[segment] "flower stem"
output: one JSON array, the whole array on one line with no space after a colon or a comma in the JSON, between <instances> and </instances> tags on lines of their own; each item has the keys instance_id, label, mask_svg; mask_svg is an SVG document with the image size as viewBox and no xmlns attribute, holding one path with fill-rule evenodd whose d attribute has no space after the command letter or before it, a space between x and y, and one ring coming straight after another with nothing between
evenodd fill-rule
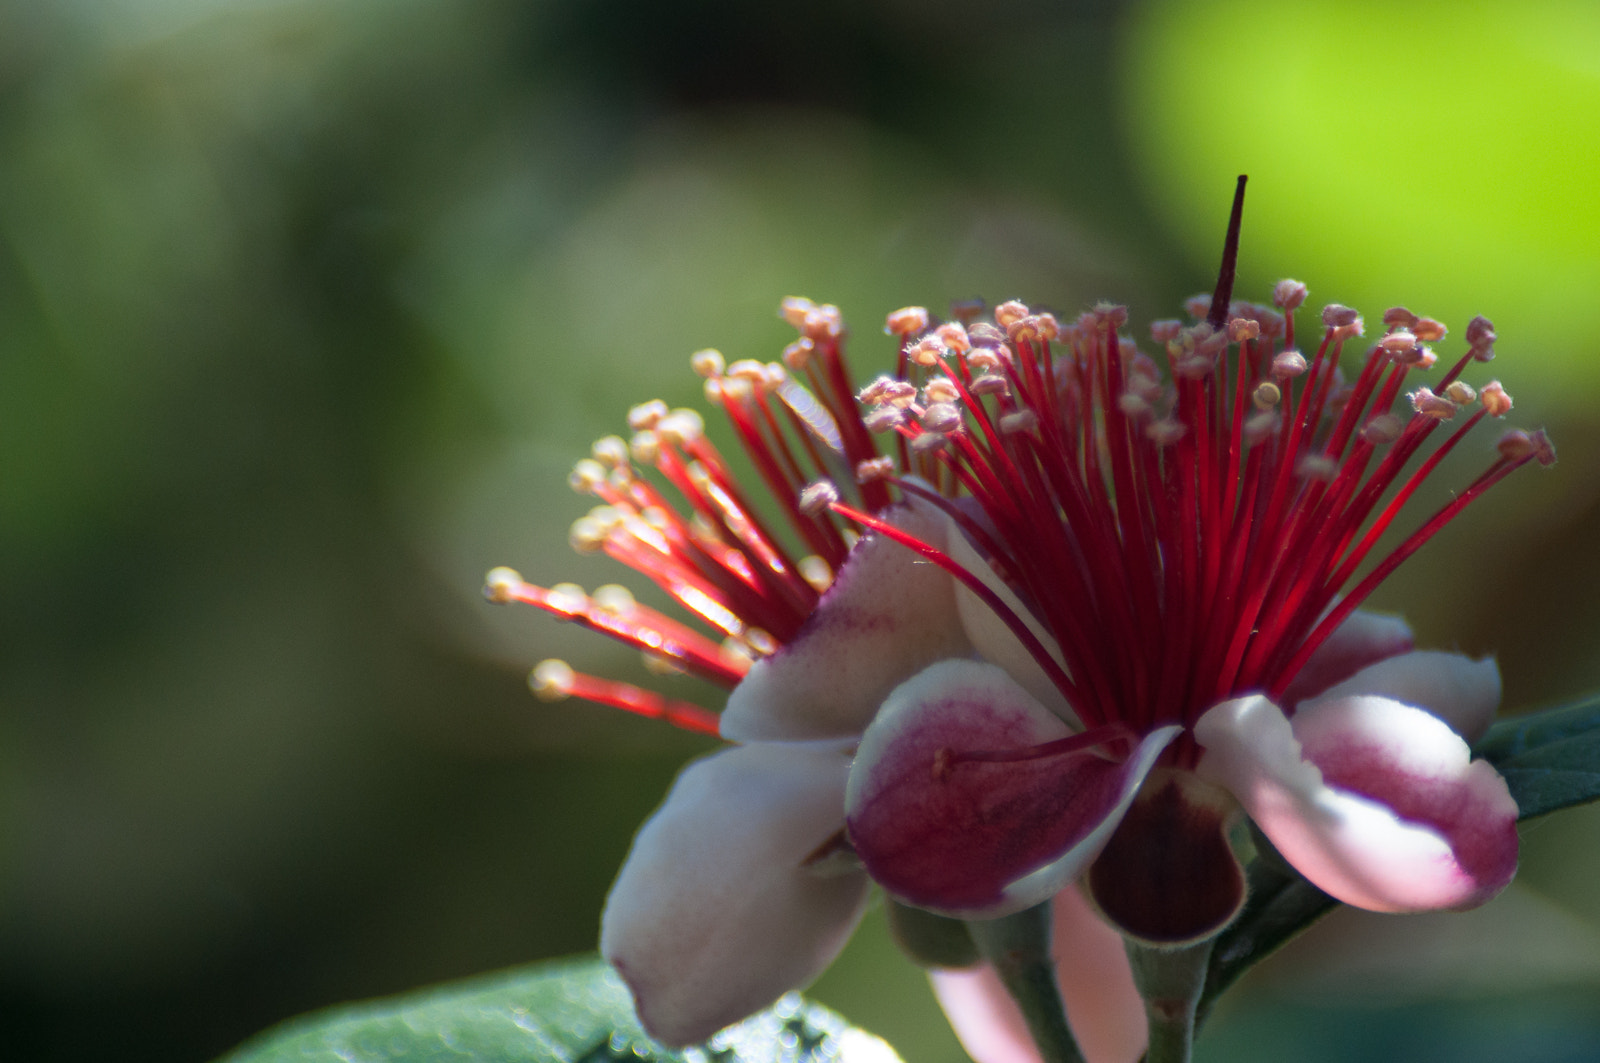
<instances>
[{"instance_id":1,"label":"flower stem","mask_svg":"<svg viewBox=\"0 0 1600 1063\"><path fill-rule=\"evenodd\" d=\"M1020 1009L1044 1063L1085 1063L1068 1024L1051 954L1051 906L1047 903L998 919L969 922L969 927L980 952L993 966L1007 990Z\"/></svg>"},{"instance_id":2,"label":"flower stem","mask_svg":"<svg viewBox=\"0 0 1600 1063\"><path fill-rule=\"evenodd\" d=\"M1209 939L1195 944L1176 948L1159 948L1127 941L1127 950L1135 983L1145 1002L1149 1034L1149 1045L1144 1063L1187 1063L1191 1058L1197 1006L1204 986L1213 940Z\"/></svg>"}]
</instances>

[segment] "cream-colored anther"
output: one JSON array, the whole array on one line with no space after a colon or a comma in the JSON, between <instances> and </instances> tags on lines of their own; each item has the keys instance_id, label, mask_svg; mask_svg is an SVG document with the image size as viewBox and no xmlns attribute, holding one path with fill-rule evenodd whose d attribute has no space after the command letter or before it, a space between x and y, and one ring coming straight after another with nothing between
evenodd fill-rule
<instances>
[{"instance_id":1,"label":"cream-colored anther","mask_svg":"<svg viewBox=\"0 0 1600 1063\"><path fill-rule=\"evenodd\" d=\"M814 308L806 315L801 327L803 334L812 339L818 341L835 339L843 333L842 313L837 306L830 304L822 304Z\"/></svg>"},{"instance_id":2,"label":"cream-colored anther","mask_svg":"<svg viewBox=\"0 0 1600 1063\"><path fill-rule=\"evenodd\" d=\"M834 484L827 480L819 480L806 485L799 494L798 505L801 512L809 516L815 517L828 510L830 506L839 501L840 495Z\"/></svg>"},{"instance_id":3,"label":"cream-colored anther","mask_svg":"<svg viewBox=\"0 0 1600 1063\"><path fill-rule=\"evenodd\" d=\"M942 342L951 350L958 354L962 354L971 350L972 346L967 330L960 322L948 322L938 326L935 333Z\"/></svg>"},{"instance_id":4,"label":"cream-colored anther","mask_svg":"<svg viewBox=\"0 0 1600 1063\"><path fill-rule=\"evenodd\" d=\"M914 453L923 454L933 453L945 447L949 441L945 435L935 432L923 431L910 440L909 447Z\"/></svg>"},{"instance_id":5,"label":"cream-colored anther","mask_svg":"<svg viewBox=\"0 0 1600 1063\"><path fill-rule=\"evenodd\" d=\"M1441 341L1448 333L1447 326L1435 319L1423 317L1418 319L1412 327L1414 333L1420 341L1435 343Z\"/></svg>"},{"instance_id":6,"label":"cream-colored anther","mask_svg":"<svg viewBox=\"0 0 1600 1063\"><path fill-rule=\"evenodd\" d=\"M1145 433L1146 437L1158 446L1170 446L1181 440L1188 430L1186 425L1170 416L1155 421L1146 426Z\"/></svg>"},{"instance_id":7,"label":"cream-colored anther","mask_svg":"<svg viewBox=\"0 0 1600 1063\"><path fill-rule=\"evenodd\" d=\"M1435 394L1430 388L1422 387L1408 394L1414 410L1419 414L1441 420L1447 420L1453 418L1457 410L1456 404L1449 399Z\"/></svg>"},{"instance_id":8,"label":"cream-colored anther","mask_svg":"<svg viewBox=\"0 0 1600 1063\"><path fill-rule=\"evenodd\" d=\"M1510 412L1513 407L1512 397L1506 392L1500 381L1492 380L1481 389L1478 396L1488 414L1493 417L1500 418Z\"/></svg>"},{"instance_id":9,"label":"cream-colored anther","mask_svg":"<svg viewBox=\"0 0 1600 1063\"><path fill-rule=\"evenodd\" d=\"M759 384L765 381L765 370L762 363L753 359L740 359L727 366L726 375L733 378L744 380L753 384Z\"/></svg>"},{"instance_id":10,"label":"cream-colored anther","mask_svg":"<svg viewBox=\"0 0 1600 1063\"><path fill-rule=\"evenodd\" d=\"M756 656L749 646L741 640L729 636L722 641L719 654L723 661L736 670L742 670L754 663Z\"/></svg>"},{"instance_id":11,"label":"cream-colored anther","mask_svg":"<svg viewBox=\"0 0 1600 1063\"><path fill-rule=\"evenodd\" d=\"M569 475L568 481L573 490L579 493L592 494L594 490L606 482L606 468L590 457L578 461Z\"/></svg>"},{"instance_id":12,"label":"cream-colored anther","mask_svg":"<svg viewBox=\"0 0 1600 1063\"><path fill-rule=\"evenodd\" d=\"M903 409L908 407L915 401L917 394L917 388L907 381L895 380L889 380L883 390L883 401Z\"/></svg>"},{"instance_id":13,"label":"cream-colored anther","mask_svg":"<svg viewBox=\"0 0 1600 1063\"><path fill-rule=\"evenodd\" d=\"M762 628L751 626L744 629L742 636L747 646L759 656L771 656L779 647L777 641L767 632Z\"/></svg>"},{"instance_id":14,"label":"cream-colored anther","mask_svg":"<svg viewBox=\"0 0 1600 1063\"><path fill-rule=\"evenodd\" d=\"M802 337L784 347L781 357L785 365L798 372L804 370L809 363L815 351L815 346L812 340L806 337Z\"/></svg>"},{"instance_id":15,"label":"cream-colored anther","mask_svg":"<svg viewBox=\"0 0 1600 1063\"><path fill-rule=\"evenodd\" d=\"M1229 320L1227 326L1228 337L1232 343L1239 343L1258 338L1261 331L1259 323L1253 320L1242 317L1236 317Z\"/></svg>"},{"instance_id":16,"label":"cream-colored anther","mask_svg":"<svg viewBox=\"0 0 1600 1063\"><path fill-rule=\"evenodd\" d=\"M1285 279L1280 281L1275 285L1272 298L1274 305L1285 312L1293 311L1303 304L1308 294L1307 286L1303 283L1292 279Z\"/></svg>"},{"instance_id":17,"label":"cream-colored anther","mask_svg":"<svg viewBox=\"0 0 1600 1063\"><path fill-rule=\"evenodd\" d=\"M1411 330L1419 321L1418 316L1403 306L1388 308L1384 313L1382 319L1384 326L1389 329L1400 329Z\"/></svg>"},{"instance_id":18,"label":"cream-colored anther","mask_svg":"<svg viewBox=\"0 0 1600 1063\"><path fill-rule=\"evenodd\" d=\"M1126 416L1133 418L1143 417L1151 412L1152 407L1150 402L1139 394L1133 391L1128 391L1121 394L1118 398L1118 408Z\"/></svg>"},{"instance_id":19,"label":"cream-colored anther","mask_svg":"<svg viewBox=\"0 0 1600 1063\"><path fill-rule=\"evenodd\" d=\"M1052 313L1044 312L1036 315L1036 327L1039 337L1046 341L1054 341L1061 336L1062 330L1058 320ZM1126 312L1124 308L1124 321Z\"/></svg>"},{"instance_id":20,"label":"cream-colored anther","mask_svg":"<svg viewBox=\"0 0 1600 1063\"><path fill-rule=\"evenodd\" d=\"M1303 457L1299 462L1296 470L1298 474L1306 478L1328 482L1333 480L1337 472L1337 462L1331 457L1321 454L1310 454Z\"/></svg>"},{"instance_id":21,"label":"cream-colored anther","mask_svg":"<svg viewBox=\"0 0 1600 1063\"><path fill-rule=\"evenodd\" d=\"M929 335L924 337L908 348L907 353L908 359L915 364L926 366L934 366L950 352L936 335Z\"/></svg>"},{"instance_id":22,"label":"cream-colored anther","mask_svg":"<svg viewBox=\"0 0 1600 1063\"><path fill-rule=\"evenodd\" d=\"M1129 315L1128 309L1125 305L1103 301L1095 304L1092 311L1098 325L1113 331L1121 328L1127 323Z\"/></svg>"},{"instance_id":23,"label":"cream-colored anther","mask_svg":"<svg viewBox=\"0 0 1600 1063\"><path fill-rule=\"evenodd\" d=\"M688 408L679 408L671 411L657 423L656 430L662 441L680 446L697 440L704 435L704 418L695 410Z\"/></svg>"},{"instance_id":24,"label":"cream-colored anther","mask_svg":"<svg viewBox=\"0 0 1600 1063\"><path fill-rule=\"evenodd\" d=\"M719 350L712 348L707 348L694 352L690 357L691 370L703 378L711 378L719 376L724 372L726 363L725 358Z\"/></svg>"},{"instance_id":25,"label":"cream-colored anther","mask_svg":"<svg viewBox=\"0 0 1600 1063\"><path fill-rule=\"evenodd\" d=\"M660 399L655 399L636 405L629 410L627 420L630 429L637 430L652 429L658 421L668 413L668 405Z\"/></svg>"},{"instance_id":26,"label":"cream-colored anther","mask_svg":"<svg viewBox=\"0 0 1600 1063\"><path fill-rule=\"evenodd\" d=\"M529 674L528 681L529 688L541 701L560 701L569 696L576 678L573 669L563 661L555 659L548 659L540 662Z\"/></svg>"},{"instance_id":27,"label":"cream-colored anther","mask_svg":"<svg viewBox=\"0 0 1600 1063\"><path fill-rule=\"evenodd\" d=\"M875 407L863 415L862 420L864 426L869 432L880 433L892 430L904 423L905 415L901 409L892 405L882 405Z\"/></svg>"},{"instance_id":28,"label":"cream-colored anther","mask_svg":"<svg viewBox=\"0 0 1600 1063\"><path fill-rule=\"evenodd\" d=\"M1404 424L1399 417L1391 413L1385 413L1372 417L1363 428L1361 434L1365 441L1375 446L1389 444L1398 439L1404 428Z\"/></svg>"},{"instance_id":29,"label":"cream-colored anther","mask_svg":"<svg viewBox=\"0 0 1600 1063\"><path fill-rule=\"evenodd\" d=\"M1000 430L1004 433L1008 434L1034 431L1038 425L1038 416L1033 410L1024 408L1002 415L999 421Z\"/></svg>"},{"instance_id":30,"label":"cream-colored anther","mask_svg":"<svg viewBox=\"0 0 1600 1063\"><path fill-rule=\"evenodd\" d=\"M574 521L569 529L568 541L570 546L579 553L592 553L601 550L607 538L607 528L590 516L583 516Z\"/></svg>"},{"instance_id":31,"label":"cream-colored anther","mask_svg":"<svg viewBox=\"0 0 1600 1063\"><path fill-rule=\"evenodd\" d=\"M591 446L591 456L610 470L628 465L629 457L628 445L618 436L609 435L598 440Z\"/></svg>"},{"instance_id":32,"label":"cream-colored anther","mask_svg":"<svg viewBox=\"0 0 1600 1063\"><path fill-rule=\"evenodd\" d=\"M643 464L652 465L658 460L660 453L660 443L656 433L652 431L641 431L636 433L630 438L629 449L634 460Z\"/></svg>"},{"instance_id":33,"label":"cream-colored anther","mask_svg":"<svg viewBox=\"0 0 1600 1063\"><path fill-rule=\"evenodd\" d=\"M966 357L966 363L975 370L982 372L990 372L999 368L1003 362L999 352L992 348L984 347L976 347L971 350Z\"/></svg>"},{"instance_id":34,"label":"cream-colored anther","mask_svg":"<svg viewBox=\"0 0 1600 1063\"><path fill-rule=\"evenodd\" d=\"M919 306L907 306L891 312L886 317L885 333L905 337L919 333L929 328L930 318L927 308Z\"/></svg>"},{"instance_id":35,"label":"cream-colored anther","mask_svg":"<svg viewBox=\"0 0 1600 1063\"><path fill-rule=\"evenodd\" d=\"M974 378L969 388L971 393L978 396L997 395L1004 395L1009 393L1009 384L1004 376L994 373L984 373Z\"/></svg>"},{"instance_id":36,"label":"cream-colored anther","mask_svg":"<svg viewBox=\"0 0 1600 1063\"><path fill-rule=\"evenodd\" d=\"M1450 383L1444 390L1444 395L1452 402L1460 406L1468 405L1477 399L1477 391L1469 384L1459 379Z\"/></svg>"},{"instance_id":37,"label":"cream-colored anther","mask_svg":"<svg viewBox=\"0 0 1600 1063\"><path fill-rule=\"evenodd\" d=\"M894 460L887 456L881 456L877 458L864 460L858 463L855 470L856 482L862 484L881 480L891 477L895 470Z\"/></svg>"},{"instance_id":38,"label":"cream-colored anther","mask_svg":"<svg viewBox=\"0 0 1600 1063\"><path fill-rule=\"evenodd\" d=\"M924 429L931 432L950 433L961 427L963 420L962 412L959 407L951 403L936 403L926 407L919 420Z\"/></svg>"},{"instance_id":39,"label":"cream-colored anther","mask_svg":"<svg viewBox=\"0 0 1600 1063\"><path fill-rule=\"evenodd\" d=\"M1184 303L1185 311L1194 319L1204 319L1209 315L1213 296L1209 293L1201 293L1187 298Z\"/></svg>"},{"instance_id":40,"label":"cream-colored anther","mask_svg":"<svg viewBox=\"0 0 1600 1063\"><path fill-rule=\"evenodd\" d=\"M1379 345L1391 355L1398 356L1409 353L1416 349L1418 341L1418 337L1408 329L1401 328L1388 333L1379 341Z\"/></svg>"},{"instance_id":41,"label":"cream-colored anther","mask_svg":"<svg viewBox=\"0 0 1600 1063\"><path fill-rule=\"evenodd\" d=\"M960 397L960 390L953 381L945 377L935 377L927 382L923 390L925 400L929 403L952 403L958 401Z\"/></svg>"},{"instance_id":42,"label":"cream-colored anther","mask_svg":"<svg viewBox=\"0 0 1600 1063\"><path fill-rule=\"evenodd\" d=\"M595 606L608 613L618 616L626 616L633 612L637 605L634 595L625 587L619 584L607 584L599 587L593 592L592 599Z\"/></svg>"},{"instance_id":43,"label":"cream-colored anther","mask_svg":"<svg viewBox=\"0 0 1600 1063\"><path fill-rule=\"evenodd\" d=\"M810 300L803 297L790 296L783 299L780 304L780 316L792 326L798 330L804 326L807 316L816 308L816 304Z\"/></svg>"},{"instance_id":44,"label":"cream-colored anther","mask_svg":"<svg viewBox=\"0 0 1600 1063\"><path fill-rule=\"evenodd\" d=\"M995 307L993 315L995 321L1002 329L1006 329L1029 314L1029 308L1023 303L1016 300L1011 300L1002 303Z\"/></svg>"},{"instance_id":45,"label":"cream-colored anther","mask_svg":"<svg viewBox=\"0 0 1600 1063\"><path fill-rule=\"evenodd\" d=\"M1276 407L1282 399L1282 391L1275 383L1268 381L1263 381L1252 390L1252 403L1259 410L1267 410Z\"/></svg>"},{"instance_id":46,"label":"cream-colored anther","mask_svg":"<svg viewBox=\"0 0 1600 1063\"><path fill-rule=\"evenodd\" d=\"M505 604L515 599L523 586L523 579L517 571L508 567L501 566L492 569L486 574L484 586L484 595L491 602L498 604Z\"/></svg>"},{"instance_id":47,"label":"cream-colored anther","mask_svg":"<svg viewBox=\"0 0 1600 1063\"><path fill-rule=\"evenodd\" d=\"M573 583L558 583L550 588L547 595L547 603L553 609L573 616L588 610L590 603L589 598L581 586Z\"/></svg>"},{"instance_id":48,"label":"cream-colored anther","mask_svg":"<svg viewBox=\"0 0 1600 1063\"><path fill-rule=\"evenodd\" d=\"M1177 339L1183 329L1183 323L1176 319L1161 319L1151 322L1150 329L1150 334L1153 341L1164 345Z\"/></svg>"},{"instance_id":49,"label":"cream-colored anther","mask_svg":"<svg viewBox=\"0 0 1600 1063\"><path fill-rule=\"evenodd\" d=\"M802 577L818 594L828 590L833 581L833 571L824 559L816 555L808 555L797 561L797 567Z\"/></svg>"}]
</instances>

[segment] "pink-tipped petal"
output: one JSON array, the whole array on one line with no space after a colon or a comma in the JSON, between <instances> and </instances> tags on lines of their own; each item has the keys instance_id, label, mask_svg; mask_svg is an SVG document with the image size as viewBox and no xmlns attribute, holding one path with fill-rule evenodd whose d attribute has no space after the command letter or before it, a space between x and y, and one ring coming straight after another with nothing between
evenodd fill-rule
<instances>
[{"instance_id":1,"label":"pink-tipped petal","mask_svg":"<svg viewBox=\"0 0 1600 1063\"><path fill-rule=\"evenodd\" d=\"M1292 725L1268 699L1254 696L1223 703L1207 712L1195 726L1196 739L1206 751L1197 770L1201 776L1231 789L1279 852L1312 883L1342 901L1369 910L1399 912L1472 907L1491 898L1509 883L1517 864L1516 807L1502 778L1484 761L1472 761L1467 744L1440 719L1423 710L1380 697L1325 698L1301 707Z\"/></svg>"},{"instance_id":2,"label":"pink-tipped petal","mask_svg":"<svg viewBox=\"0 0 1600 1063\"><path fill-rule=\"evenodd\" d=\"M1122 938L1093 913L1076 888L1067 887L1053 900L1053 949L1059 985L1070 1024L1087 1063L1128 1063L1141 1057L1147 1042L1145 1010L1131 975ZM966 970L929 972L934 990L961 1043L976 1063L1038 1063L1039 1058L1021 1014L990 965Z\"/></svg>"},{"instance_id":3,"label":"pink-tipped petal","mask_svg":"<svg viewBox=\"0 0 1600 1063\"><path fill-rule=\"evenodd\" d=\"M856 851L874 879L895 896L915 906L955 917L991 918L1041 903L1078 875L1106 843L1152 765L1179 729L1171 726L1146 737L1124 763L1108 759L1092 748L1034 758L997 761L962 760L962 753L1019 752L1070 736L1065 725L997 667L968 659L936 663L896 689L864 735L846 792L847 823Z\"/></svg>"},{"instance_id":4,"label":"pink-tipped petal","mask_svg":"<svg viewBox=\"0 0 1600 1063\"><path fill-rule=\"evenodd\" d=\"M1497 664L1493 657L1475 661L1459 654L1436 651L1416 651L1375 663L1325 691L1317 700L1355 695L1378 695L1426 710L1443 720L1470 743L1483 735L1492 723L1501 698L1501 680Z\"/></svg>"},{"instance_id":5,"label":"pink-tipped petal","mask_svg":"<svg viewBox=\"0 0 1600 1063\"><path fill-rule=\"evenodd\" d=\"M768 658L757 661L730 696L720 722L721 736L738 742L859 736L889 692L900 682L940 658L969 654L971 649L961 629L950 576L909 549L882 536L869 534L857 544L797 638ZM933 505L916 499L885 513L891 524L943 549L949 519Z\"/></svg>"},{"instance_id":6,"label":"pink-tipped petal","mask_svg":"<svg viewBox=\"0 0 1600 1063\"><path fill-rule=\"evenodd\" d=\"M1082 726L1077 716L1048 675L1004 621L968 588L958 583L954 589L960 620L972 645L985 660L1002 668L1026 691L1076 729ZM974 574L1016 614L1065 669L1065 664L1054 639L984 559L970 539L952 522L948 535L948 552L952 559Z\"/></svg>"},{"instance_id":7,"label":"pink-tipped petal","mask_svg":"<svg viewBox=\"0 0 1600 1063\"><path fill-rule=\"evenodd\" d=\"M1405 621L1398 617L1358 610L1348 617L1310 658L1285 691L1282 703L1291 708L1301 700L1316 696L1373 664L1411 651L1414 646L1413 633Z\"/></svg>"},{"instance_id":8,"label":"pink-tipped petal","mask_svg":"<svg viewBox=\"0 0 1600 1063\"><path fill-rule=\"evenodd\" d=\"M764 1008L786 992L809 984L837 955L859 919L868 895L868 879L858 870L841 870L836 861L807 864L841 830L848 752L837 743L761 743L724 750L691 764L679 777L665 803L641 829L605 905L600 950L632 989L641 1022L655 1038L672 1047L698 1043L723 1027Z\"/></svg>"}]
</instances>

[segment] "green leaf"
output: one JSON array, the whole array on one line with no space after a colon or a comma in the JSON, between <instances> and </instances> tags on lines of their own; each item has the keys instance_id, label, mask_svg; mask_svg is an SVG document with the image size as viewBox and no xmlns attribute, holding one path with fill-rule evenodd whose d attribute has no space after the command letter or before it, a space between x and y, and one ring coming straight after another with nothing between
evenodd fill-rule
<instances>
[{"instance_id":1,"label":"green leaf","mask_svg":"<svg viewBox=\"0 0 1600 1063\"><path fill-rule=\"evenodd\" d=\"M1498 722L1478 744L1476 753L1490 761L1505 778L1524 820L1600 798L1600 701L1591 701L1567 707L1508 719Z\"/></svg>"},{"instance_id":2,"label":"green leaf","mask_svg":"<svg viewBox=\"0 0 1600 1063\"><path fill-rule=\"evenodd\" d=\"M770 1009L717 1034L703 1047L672 1051L651 1040L638 1025L628 991L612 970L596 957L580 957L428 989L399 997L338 1008L295 1019L246 1043L220 1063L379 1063L398 1059L411 1063L758 1063L900 1063L887 1043L854 1027L835 1014L792 993Z\"/></svg>"}]
</instances>

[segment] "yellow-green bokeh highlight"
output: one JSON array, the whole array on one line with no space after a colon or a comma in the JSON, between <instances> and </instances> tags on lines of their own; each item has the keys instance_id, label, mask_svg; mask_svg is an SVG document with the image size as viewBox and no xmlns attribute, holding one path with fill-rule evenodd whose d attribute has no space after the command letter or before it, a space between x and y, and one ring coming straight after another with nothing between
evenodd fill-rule
<instances>
[{"instance_id":1,"label":"yellow-green bokeh highlight","mask_svg":"<svg viewBox=\"0 0 1600 1063\"><path fill-rule=\"evenodd\" d=\"M1600 284L1600 5L1584 0L1473 4L1324 0L1288 5L1260 0L1162 0L1145 5L1128 24L1123 68L1126 132L1150 196L1198 263L1215 258L1233 176L1250 174L1239 294L1256 298L1275 276L1293 275L1311 285L1313 306L1333 300L1358 306L1373 322L1385 307L1398 304L1442 318L1460 334L1471 315L1483 312L1497 325L1508 388L1550 415L1586 402L1600 384L1600 344L1593 339L1591 308Z\"/></svg>"}]
</instances>

